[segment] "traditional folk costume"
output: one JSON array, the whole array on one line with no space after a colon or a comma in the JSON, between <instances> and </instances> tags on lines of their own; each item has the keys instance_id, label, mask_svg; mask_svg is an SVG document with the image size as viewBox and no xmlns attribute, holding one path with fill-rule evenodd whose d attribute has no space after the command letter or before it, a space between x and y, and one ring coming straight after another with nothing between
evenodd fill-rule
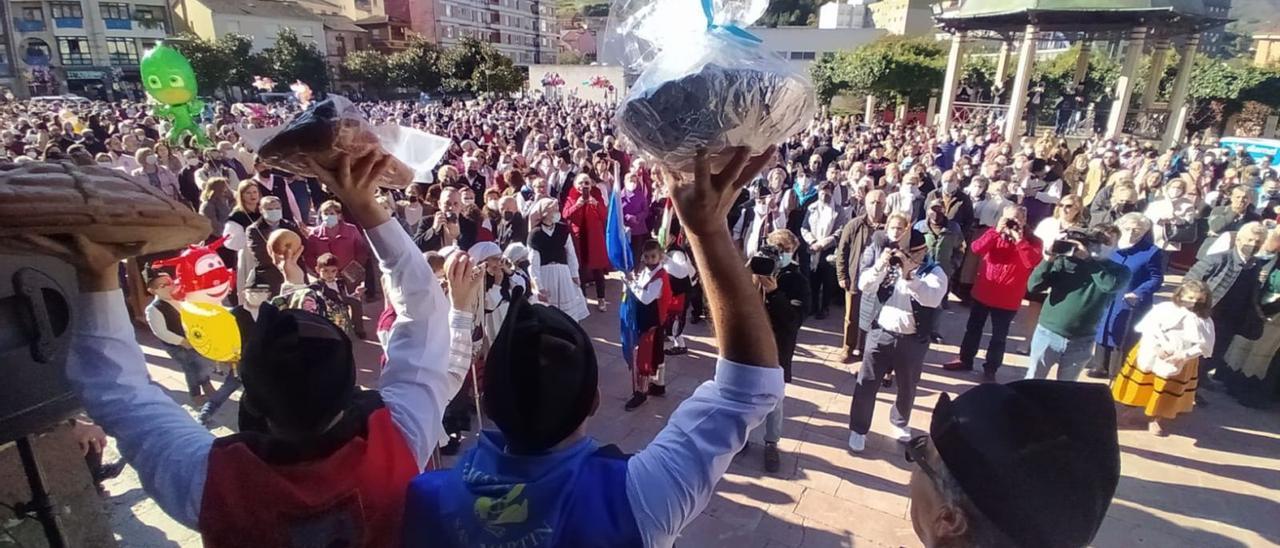
<instances>
[{"instance_id":1,"label":"traditional folk costume","mask_svg":"<svg viewBox=\"0 0 1280 548\"><path fill-rule=\"evenodd\" d=\"M688 255L683 249L674 248L668 251L664 265L670 284L671 299L667 314L662 317L663 329L671 346L664 352L668 355L679 355L688 352L683 334L688 321L688 309L700 288L697 286L696 271Z\"/></svg>"},{"instance_id":2,"label":"traditional folk costume","mask_svg":"<svg viewBox=\"0 0 1280 548\"><path fill-rule=\"evenodd\" d=\"M639 274L626 282L627 298L636 300L636 323L639 336L632 365L632 384L635 393L660 395L665 392L663 343L666 321L673 308L672 281L664 265L654 267L647 267Z\"/></svg>"},{"instance_id":3,"label":"traditional folk costume","mask_svg":"<svg viewBox=\"0 0 1280 548\"><path fill-rule=\"evenodd\" d=\"M562 221L550 226L543 225L533 230L529 237L530 246L534 252L531 256L531 271L535 283L544 296L545 304L558 308L574 319L580 321L589 315L585 298L581 290L572 280L579 271L578 259L570 234L570 227Z\"/></svg>"},{"instance_id":4,"label":"traditional folk costume","mask_svg":"<svg viewBox=\"0 0 1280 548\"><path fill-rule=\"evenodd\" d=\"M1213 322L1171 302L1164 302L1154 306L1134 328L1141 337L1139 344L1130 352L1112 386L1113 397L1119 403L1142 408L1147 416L1170 419L1193 408L1198 382L1197 372L1199 358L1213 355L1215 335ZM1172 352L1171 356L1162 360L1158 355L1160 349Z\"/></svg>"}]
</instances>

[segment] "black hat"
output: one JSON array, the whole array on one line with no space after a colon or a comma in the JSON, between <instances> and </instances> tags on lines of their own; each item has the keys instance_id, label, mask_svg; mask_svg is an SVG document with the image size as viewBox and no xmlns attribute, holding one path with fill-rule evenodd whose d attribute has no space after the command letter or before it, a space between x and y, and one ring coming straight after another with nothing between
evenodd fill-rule
<instances>
[{"instance_id":1,"label":"black hat","mask_svg":"<svg viewBox=\"0 0 1280 548\"><path fill-rule=\"evenodd\" d=\"M252 336L243 338L248 342L241 361L241 372L244 389L244 402L257 414L280 426L296 431L306 432L319 430L339 412L347 408L354 394L356 377L351 342L344 332L327 318L297 309L280 310L270 306L262 306Z\"/></svg>"},{"instance_id":2,"label":"black hat","mask_svg":"<svg viewBox=\"0 0 1280 548\"><path fill-rule=\"evenodd\" d=\"M907 249L911 251L922 249L927 247L927 240L925 234L921 231L915 230L913 227L910 232L908 247Z\"/></svg>"},{"instance_id":3,"label":"black hat","mask_svg":"<svg viewBox=\"0 0 1280 548\"><path fill-rule=\"evenodd\" d=\"M931 418L930 437L946 467L976 508L1018 546L1079 548L1090 543L1102 523L1118 483L1120 463L1114 406L1107 386L1098 384L1028 379L1007 384L980 384L953 400L943 393Z\"/></svg>"},{"instance_id":4,"label":"black hat","mask_svg":"<svg viewBox=\"0 0 1280 548\"><path fill-rule=\"evenodd\" d=\"M557 308L528 302L521 294L512 301L503 324L486 359L484 378L484 404L487 415L499 427L511 447L520 452L542 452L567 438L592 412L596 401L598 377L597 362L591 340L578 322Z\"/></svg>"}]
</instances>

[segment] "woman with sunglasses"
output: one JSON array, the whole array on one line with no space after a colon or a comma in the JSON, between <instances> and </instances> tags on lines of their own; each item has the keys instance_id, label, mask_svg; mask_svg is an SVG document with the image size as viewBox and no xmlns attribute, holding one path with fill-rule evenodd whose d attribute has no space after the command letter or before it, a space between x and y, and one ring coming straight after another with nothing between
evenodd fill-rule
<instances>
[{"instance_id":1,"label":"woman with sunglasses","mask_svg":"<svg viewBox=\"0 0 1280 548\"><path fill-rule=\"evenodd\" d=\"M1192 409L1198 384L1197 374L1199 358L1213 356L1215 333L1211 313L1211 295L1206 284L1197 280L1188 280L1175 291L1172 301L1157 304L1134 326L1141 339L1125 360L1122 368L1112 385L1112 393L1117 403L1140 408L1149 419L1148 429L1153 435L1166 436L1165 422Z\"/></svg>"}]
</instances>

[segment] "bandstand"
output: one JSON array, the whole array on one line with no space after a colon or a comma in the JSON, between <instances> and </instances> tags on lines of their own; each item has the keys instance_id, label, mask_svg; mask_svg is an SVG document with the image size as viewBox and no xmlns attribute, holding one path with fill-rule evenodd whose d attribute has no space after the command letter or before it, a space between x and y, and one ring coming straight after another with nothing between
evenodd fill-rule
<instances>
[{"instance_id":1,"label":"bandstand","mask_svg":"<svg viewBox=\"0 0 1280 548\"><path fill-rule=\"evenodd\" d=\"M959 8L935 15L937 25L952 36L937 125L943 135L955 126L982 123L997 125L1007 140L1016 140L1022 133L1038 40L1051 33L1081 45L1072 84L1080 84L1085 80L1093 43L1120 40L1126 41L1119 75L1111 92L1112 103L1105 120L1103 135L1107 137L1132 136L1169 145L1180 142L1189 113L1188 90L1196 51L1203 31L1224 25L1229 20L1210 16L1200 0L964 0ZM1005 104L955 101L967 48L977 39L998 40L1001 44L996 63L996 82L1006 81L1010 62L1016 61L1012 83L1007 90ZM1168 102L1158 104L1156 91L1174 45L1181 54ZM1085 120L1072 126L1077 135L1092 134L1094 109L1088 109ZM1137 78L1147 78L1147 91L1137 104L1131 104ZM1149 43L1152 55L1147 74L1139 74L1140 60ZM1016 47L1016 60L1011 58Z\"/></svg>"}]
</instances>

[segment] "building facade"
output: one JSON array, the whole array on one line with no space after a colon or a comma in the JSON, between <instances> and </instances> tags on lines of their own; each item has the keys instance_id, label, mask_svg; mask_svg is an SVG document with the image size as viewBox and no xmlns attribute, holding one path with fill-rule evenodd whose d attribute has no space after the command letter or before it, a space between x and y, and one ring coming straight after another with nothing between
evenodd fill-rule
<instances>
[{"instance_id":1,"label":"building facade","mask_svg":"<svg viewBox=\"0 0 1280 548\"><path fill-rule=\"evenodd\" d=\"M1258 32L1253 35L1254 65L1261 67L1265 67L1280 64L1280 28L1272 28L1274 29Z\"/></svg>"},{"instance_id":2,"label":"building facade","mask_svg":"<svg viewBox=\"0 0 1280 548\"><path fill-rule=\"evenodd\" d=\"M555 63L558 46L558 27L555 17L555 4L547 0L386 0L388 16L408 21L411 30L444 47L455 46L462 38L473 37L489 43L520 65Z\"/></svg>"},{"instance_id":3,"label":"building facade","mask_svg":"<svg viewBox=\"0 0 1280 548\"><path fill-rule=\"evenodd\" d=\"M232 33L251 37L254 53L274 47L277 36L282 28L292 29L302 40L314 42L322 53L327 55L324 22L320 17L297 3L271 0L174 0L174 16L181 29L189 31L207 40L213 40Z\"/></svg>"},{"instance_id":4,"label":"building facade","mask_svg":"<svg viewBox=\"0 0 1280 548\"><path fill-rule=\"evenodd\" d=\"M892 34L910 36L927 36L935 33L931 4L930 0L880 0L869 2L862 0L841 0L822 5L819 9L818 29L858 29L871 28L882 29Z\"/></svg>"},{"instance_id":5,"label":"building facade","mask_svg":"<svg viewBox=\"0 0 1280 548\"><path fill-rule=\"evenodd\" d=\"M1201 39L1198 51L1208 53L1216 50L1220 47L1220 43L1224 38L1224 27L1219 26L1203 31L1201 35ZM1206 15L1217 18L1228 19L1231 8L1231 0L1203 0Z\"/></svg>"},{"instance_id":6,"label":"building facade","mask_svg":"<svg viewBox=\"0 0 1280 548\"><path fill-rule=\"evenodd\" d=\"M35 1L5 2L6 30L5 36L6 52L0 70L17 97L72 93L94 98L141 97L138 63L144 52L169 35L173 25L163 0L149 0L100 2L89 0Z\"/></svg>"},{"instance_id":7,"label":"building facade","mask_svg":"<svg viewBox=\"0 0 1280 548\"><path fill-rule=\"evenodd\" d=\"M793 67L807 75L809 66L825 55L854 49L889 34L887 30L871 28L855 28L823 29L811 27L753 27L748 30L763 41L763 45L789 60Z\"/></svg>"}]
</instances>

